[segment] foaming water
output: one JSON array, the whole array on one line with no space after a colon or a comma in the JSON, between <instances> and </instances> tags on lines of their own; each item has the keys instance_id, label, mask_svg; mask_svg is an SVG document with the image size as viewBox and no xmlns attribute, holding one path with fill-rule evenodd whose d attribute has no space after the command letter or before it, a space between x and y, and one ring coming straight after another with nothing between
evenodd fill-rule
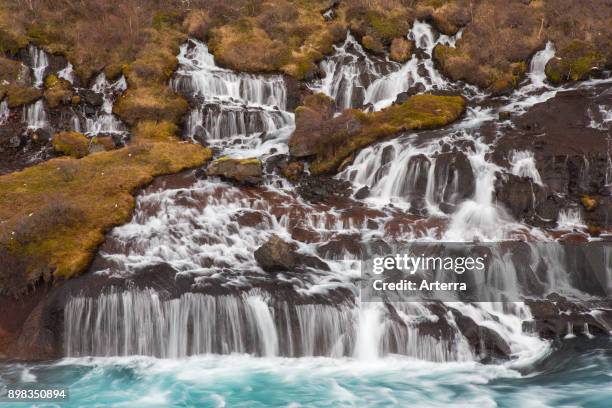
<instances>
[{"instance_id":1,"label":"foaming water","mask_svg":"<svg viewBox=\"0 0 612 408\"><path fill-rule=\"evenodd\" d=\"M64 68L57 73L59 78L61 78L66 80L72 84L74 84L76 78L75 73L73 69L73 65L69 62L68 62L65 68Z\"/></svg>"},{"instance_id":2,"label":"foaming water","mask_svg":"<svg viewBox=\"0 0 612 408\"><path fill-rule=\"evenodd\" d=\"M605 375L612 367L609 342L595 343L592 351L584 350L592 340L578 338L573 340L573 348L559 350L532 366L531 372L522 374L510 365L483 365L473 362L435 363L395 356L369 361L346 358L256 358L248 355L206 356L175 360L140 357L110 358L69 358L53 363L27 365L11 364L0 368L0 388L9 384L26 384L20 377L35 377L39 383L70 387L70 399L61 405L66 407L113 406L147 407L160 406L248 406L252 407L285 406L351 406L374 407L403 406L408 400L412 406L442 407L451 404L455 406L536 406L543 407L572 406L607 407L612 396L610 379ZM8 407L23 405L4 403Z\"/></svg>"},{"instance_id":3,"label":"foaming water","mask_svg":"<svg viewBox=\"0 0 612 408\"><path fill-rule=\"evenodd\" d=\"M182 45L178 58L179 66L171 84L176 91L189 96L193 108L187 118L185 136L201 142L211 143L228 148L228 152L238 156L242 150L255 150L251 153L265 153L274 147L286 151L286 142L294 127L294 118L292 113L287 112L287 92L283 77L279 75L258 75L236 72L218 67L205 44L193 39Z\"/></svg>"}]
</instances>

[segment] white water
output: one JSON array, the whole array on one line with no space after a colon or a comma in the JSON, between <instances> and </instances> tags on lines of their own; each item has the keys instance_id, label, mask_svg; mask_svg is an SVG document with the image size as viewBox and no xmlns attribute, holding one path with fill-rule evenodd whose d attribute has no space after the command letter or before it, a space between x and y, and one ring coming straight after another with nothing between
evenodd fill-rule
<instances>
[{"instance_id":1,"label":"white water","mask_svg":"<svg viewBox=\"0 0 612 408\"><path fill-rule=\"evenodd\" d=\"M264 153L274 146L286 150L286 143L277 143L287 139L294 127L293 114L286 111L287 92L282 75L258 75L235 72L216 66L213 58L205 44L196 40L190 40L182 46L178 57L179 67L171 85L178 92L190 95L198 101L187 120L186 136L192 138L202 138L208 143L225 145L237 145L231 152L238 154L245 148L249 149L259 147L258 154ZM265 140L262 144L260 136Z\"/></svg>"},{"instance_id":2,"label":"white water","mask_svg":"<svg viewBox=\"0 0 612 408\"><path fill-rule=\"evenodd\" d=\"M28 52L30 60L32 70L34 78L34 86L41 88L43 84L44 80L45 72L47 68L49 63L47 55L43 50L31 44L28 47Z\"/></svg>"},{"instance_id":3,"label":"white water","mask_svg":"<svg viewBox=\"0 0 612 408\"><path fill-rule=\"evenodd\" d=\"M23 122L26 123L28 129L34 130L43 128L48 127L47 116L43 100L39 98L35 103L23 106Z\"/></svg>"},{"instance_id":4,"label":"white water","mask_svg":"<svg viewBox=\"0 0 612 408\"><path fill-rule=\"evenodd\" d=\"M546 65L550 59L554 57L555 53L555 49L554 44L549 40L546 45L545 49L537 52L533 57L530 63L530 71L528 76L531 81L533 87L538 88L544 87L546 78L545 69Z\"/></svg>"},{"instance_id":5,"label":"white water","mask_svg":"<svg viewBox=\"0 0 612 408\"><path fill-rule=\"evenodd\" d=\"M104 73L100 73L92 85L91 90L103 96L103 103L99 112L93 117L85 117L84 126L79 125L79 128L83 128L86 135L93 136L100 134L126 134L126 129L122 122L112 113L113 104L118 95L122 94L127 88L126 78L122 76L114 82L109 82Z\"/></svg>"},{"instance_id":6,"label":"white water","mask_svg":"<svg viewBox=\"0 0 612 408\"><path fill-rule=\"evenodd\" d=\"M539 172L536 167L535 159L533 153L528 151L512 151L510 159L511 173L518 176L523 177L527 177L537 184L542 185L542 181Z\"/></svg>"},{"instance_id":7,"label":"white water","mask_svg":"<svg viewBox=\"0 0 612 408\"><path fill-rule=\"evenodd\" d=\"M57 73L59 78L65 79L66 80L72 84L74 84L75 78L75 72L74 72L72 64L68 62L65 68L64 68Z\"/></svg>"},{"instance_id":8,"label":"white water","mask_svg":"<svg viewBox=\"0 0 612 408\"><path fill-rule=\"evenodd\" d=\"M361 360L375 360L392 352L435 361L462 361L477 358L455 326L451 338L440 340L420 334L418 324L423 318L433 322L439 318L422 305L395 305L402 324L391 318L380 304L349 305L299 304L297 296L325 295L341 287L357 294L356 282L359 277L358 256L347 249L324 251L320 248L333 241L360 243L389 236L386 228L400 224L399 239L490 241L511 239L522 233L545 238L544 234L515 221L493 196L496 173L512 173L542 183L531 152L513 152L508 169L493 163L489 157L495 146L479 137L481 126L495 119L498 112L518 104L522 107L535 103L532 93L515 93L502 108L470 108L464 120L429 139L410 134L363 149L338 178L350 180L356 188L367 186L371 193L364 208L337 208L305 202L285 185L270 184L248 190L210 179L199 180L188 186L148 191L139 197L133 221L110 232L111 245L100 252L108 268L97 272L127 278L146 267L166 262L184 276L196 276L195 286L221 281L224 288L243 289L242 295L213 296L189 293L173 299L151 290L112 291L96 298L76 297L66 307L66 353L73 356L146 354L172 358L204 353L250 353L262 356L353 356ZM174 89L193 96L193 108L187 126L187 136L194 137L201 126L206 142L221 150L220 155L267 156L273 148L282 153L293 125L293 116L285 111L287 94L282 77L235 73L218 67L204 44L191 40L181 48L179 69L172 83ZM336 96L339 109L353 105L372 88L371 103L390 100L398 81L406 79L396 72L413 72L415 58L403 66L369 58L349 35L334 57L321 62L329 76L312 88ZM455 302L446 305L499 334L522 365L545 354L549 343L522 331L522 323L531 317L525 304L478 303L470 304ZM316 255L326 260L331 271L309 269L299 274L280 273L272 279L290 284L296 292L296 304L250 287L270 279L254 259L253 252L274 233L295 244L302 254ZM547 248L532 247L530 268L543 263L545 288L569 289L569 270L563 265L563 248L553 245ZM451 147L461 154L475 181L472 195L460 199L465 185L460 178L460 159L455 159L458 167L436 174L436 167L444 164L441 157ZM510 260L500 255L495 261L498 288L517 291L519 273ZM452 44L456 39L435 36L428 24L417 23L410 34L427 53L438 43ZM421 204L433 223L421 227L399 210L412 210ZM313 241L292 239L298 227L314 235ZM238 219L247 212L261 217L254 225L246 225ZM427 74L427 86L435 86L435 74ZM537 77L541 63L532 64L532 76ZM249 114L267 125L254 125ZM455 324L450 311L447 322ZM452 207L443 211L442 204Z\"/></svg>"},{"instance_id":9,"label":"white water","mask_svg":"<svg viewBox=\"0 0 612 408\"><path fill-rule=\"evenodd\" d=\"M419 84L427 91L435 89L444 89L450 86L449 82L441 76L434 67L432 56L433 48L438 44L444 44L455 47L455 43L461 36L461 32L453 37L435 35L432 28L429 24L416 20L408 35L409 39L414 41L417 48L421 48L428 55L423 60L414 55L402 65L387 59L383 60L368 55L350 33L341 46L334 46L335 53L321 62L320 67L325 75L322 79L309 85L310 89L314 92L321 92L335 99L338 112L350 108L357 108L371 106L373 110L379 110L391 105L399 94L407 91Z\"/></svg>"}]
</instances>

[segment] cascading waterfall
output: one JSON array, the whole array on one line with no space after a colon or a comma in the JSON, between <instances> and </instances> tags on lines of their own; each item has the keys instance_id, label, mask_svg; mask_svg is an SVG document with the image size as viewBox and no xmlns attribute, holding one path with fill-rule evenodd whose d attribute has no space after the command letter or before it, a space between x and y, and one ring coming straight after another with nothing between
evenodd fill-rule
<instances>
[{"instance_id":1,"label":"cascading waterfall","mask_svg":"<svg viewBox=\"0 0 612 408\"><path fill-rule=\"evenodd\" d=\"M443 44L454 47L456 42L461 36L461 31L453 37L445 36L436 36L431 26L427 23L416 20L408 35L409 39L415 42L416 47L425 51L425 58L421 59L415 54L403 65L387 60L378 59L367 54L349 32L343 45L334 47L335 53L321 62L320 67L325 76L321 79L309 85L310 89L314 92L321 92L333 98L336 102L337 111L352 108L370 107L374 110L379 110L391 105L399 94L407 91L419 84L426 90L449 88L450 83L441 76L434 67L432 56L434 47L438 44Z\"/></svg>"},{"instance_id":2,"label":"cascading waterfall","mask_svg":"<svg viewBox=\"0 0 612 408\"><path fill-rule=\"evenodd\" d=\"M523 302L501 304L502 296L489 297L490 303L445 302L446 314L453 335L446 339L422 334L419 323L436 323L440 318L424 304L310 304L304 300L342 288L357 297L356 283L359 278L358 255L346 249L322 249L347 237L357 245L373 238L385 238L387 223L408 224L398 213L426 214L435 224L401 234L403 240L493 241L513 238L513 232L527 227L515 221L493 198L495 176L499 173L531 178L534 183L542 184L532 151L513 151L506 169L490 160L495 142L487 143L480 137L480 128L506 109L537 103L530 93L515 92L505 106L497 108L470 108L462 122L432 134L408 134L363 149L336 178L350 181L357 190L366 186L371 194L362 200L367 206L339 209L305 202L290 189L270 183L251 189L242 189L217 180L198 180L187 186L147 191L139 197L132 222L112 230L100 254L106 268L98 272L125 279L149 267L164 264L184 276L194 277L195 286L222 281L222 287L242 290L241 295L190 293L173 296L152 289L108 290L97 297L77 296L69 300L64 313L64 349L68 356L141 354L170 358L209 353L249 353L261 356L348 356L369 360L395 353L433 361L463 361L477 359L455 322L452 310L491 330L507 343L513 356L528 358L541 355L548 343L524 332L522 325L532 315ZM222 154L267 157L273 147L280 153L286 151L286 140L293 127L293 116L287 110L287 91L282 76L244 74L217 67L205 44L191 39L179 49L179 68L170 85L177 91L189 97L192 109L186 123L185 135L218 148ZM428 24L416 21L409 36L425 54L402 65L369 56L351 36L320 64L326 76L309 87L336 98L337 110L369 104L375 110L391 104L397 95L420 83L428 90L450 86L435 70L430 57L436 44L454 45L462 32L453 37L436 35ZM295 244L299 253L320 256L330 267L329 271L310 267L296 275L280 273L273 278L293 287L291 299L259 289L269 278L254 259L253 252L273 233ZM567 255L559 244L548 242L546 247L530 246L529 268L541 274L543 290L571 291ZM517 296L521 289L520 274L511 259L501 251L493 252L494 286ZM534 86L552 50L551 44L532 61L530 77ZM567 213L558 225L577 223L575 214ZM297 230L310 232L313 238L292 240ZM465 173L471 173L474 187L466 193Z\"/></svg>"},{"instance_id":3,"label":"cascading waterfall","mask_svg":"<svg viewBox=\"0 0 612 408\"><path fill-rule=\"evenodd\" d=\"M545 68L548 61L554 57L555 53L555 49L554 44L549 40L546 45L545 49L537 52L533 57L531 61L530 66L529 78L531 81L533 87L538 88L545 86L546 75L545 72Z\"/></svg>"},{"instance_id":4,"label":"cascading waterfall","mask_svg":"<svg viewBox=\"0 0 612 408\"><path fill-rule=\"evenodd\" d=\"M178 298L165 300L156 292L151 290L122 292L113 290L96 298L80 297L71 299L65 309L65 352L67 356L105 356L148 355L166 358L177 358L200 354L214 353L218 354L247 353L263 356L321 356L336 357L353 356L366 359L374 359L392 353L399 353L431 361L446 361L469 360L473 358L467 346L460 342L449 342L421 335L416 327L411 327L407 316L417 312L405 306L403 312L407 318L407 324L400 324L385 318L380 307L364 307L358 310L349 305L291 304L285 301L273 303L267 295L257 291L246 292L239 296L215 296L187 293ZM421 318L428 315L426 309L419 309Z\"/></svg>"},{"instance_id":5,"label":"cascading waterfall","mask_svg":"<svg viewBox=\"0 0 612 408\"><path fill-rule=\"evenodd\" d=\"M126 129L122 122L112 113L113 104L117 95L123 93L127 88L126 78L122 76L114 82L109 82L104 73L99 73L90 90L102 95L103 99L103 103L100 111L93 117L85 117L84 129L84 133L89 136L94 136L100 134L126 134Z\"/></svg>"},{"instance_id":6,"label":"cascading waterfall","mask_svg":"<svg viewBox=\"0 0 612 408\"><path fill-rule=\"evenodd\" d=\"M220 143L233 140L247 144L254 141L253 137L265 134L268 139L286 139L293 128L293 114L286 111L287 92L282 75L257 75L233 72L216 66L212 55L204 43L193 39L182 45L178 56L179 66L171 85L177 92L187 95L194 100L196 105L189 115L186 125L186 137L198 138L209 143Z\"/></svg>"},{"instance_id":7,"label":"cascading waterfall","mask_svg":"<svg viewBox=\"0 0 612 408\"><path fill-rule=\"evenodd\" d=\"M43 50L31 44L28 47L28 52L30 60L31 67L33 72L34 80L34 86L38 87L38 88L42 87L46 70L47 70L49 63L47 55Z\"/></svg>"},{"instance_id":8,"label":"cascading waterfall","mask_svg":"<svg viewBox=\"0 0 612 408\"><path fill-rule=\"evenodd\" d=\"M43 100L39 99L34 103L23 107L23 122L27 124L27 128L31 130L35 130L48 127L47 116Z\"/></svg>"}]
</instances>

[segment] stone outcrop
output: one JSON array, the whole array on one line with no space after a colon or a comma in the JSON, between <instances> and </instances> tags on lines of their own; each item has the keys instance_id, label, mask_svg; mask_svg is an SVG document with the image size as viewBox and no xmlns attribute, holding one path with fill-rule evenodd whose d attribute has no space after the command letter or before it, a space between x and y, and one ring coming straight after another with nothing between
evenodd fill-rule
<instances>
[{"instance_id":1,"label":"stone outcrop","mask_svg":"<svg viewBox=\"0 0 612 408\"><path fill-rule=\"evenodd\" d=\"M246 184L256 184L260 182L262 177L262 165L260 160L255 158L241 159L236 159L227 157L223 157L211 162L207 169L207 174L210 176L218 176L222 178Z\"/></svg>"}]
</instances>

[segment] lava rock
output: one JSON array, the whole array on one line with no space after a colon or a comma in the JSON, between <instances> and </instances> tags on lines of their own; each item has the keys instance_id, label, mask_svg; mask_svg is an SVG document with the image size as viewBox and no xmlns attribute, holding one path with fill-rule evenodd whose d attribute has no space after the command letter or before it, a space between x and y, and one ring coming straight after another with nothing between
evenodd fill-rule
<instances>
[{"instance_id":1,"label":"lava rock","mask_svg":"<svg viewBox=\"0 0 612 408\"><path fill-rule=\"evenodd\" d=\"M82 89L79 93L81 97L82 100L87 104L96 107L102 106L104 100L102 95L98 93L88 89Z\"/></svg>"},{"instance_id":2,"label":"lava rock","mask_svg":"<svg viewBox=\"0 0 612 408\"><path fill-rule=\"evenodd\" d=\"M207 171L208 176L218 176L224 179L236 181L245 184L258 184L262 178L262 165L260 160L256 158L240 159L236 159L225 157L223 157L214 161L208 166Z\"/></svg>"},{"instance_id":3,"label":"lava rock","mask_svg":"<svg viewBox=\"0 0 612 408\"><path fill-rule=\"evenodd\" d=\"M267 272L298 271L304 267L308 267L325 270L329 270L328 265L317 257L301 254L297 252L297 246L286 242L276 235L272 235L270 239L255 251L254 256L259 265Z\"/></svg>"}]
</instances>

